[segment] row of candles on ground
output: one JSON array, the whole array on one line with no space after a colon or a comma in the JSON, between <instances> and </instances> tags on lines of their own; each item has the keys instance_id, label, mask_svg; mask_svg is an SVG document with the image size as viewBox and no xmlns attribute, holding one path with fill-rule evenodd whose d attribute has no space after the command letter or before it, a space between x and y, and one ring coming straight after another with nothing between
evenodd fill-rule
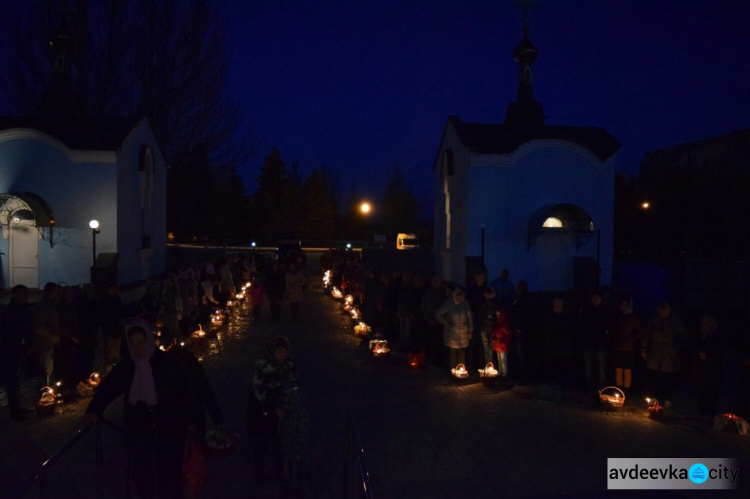
<instances>
[{"instance_id":1,"label":"row of candles on ground","mask_svg":"<svg viewBox=\"0 0 750 499\"><path fill-rule=\"evenodd\" d=\"M360 311L354 304L354 297L349 294L345 295L340 289L334 286L330 288L331 296L335 299L343 301L343 308L345 313L349 313L352 319L356 322L354 326L354 334L358 336L367 336L372 332L372 328L362 321ZM625 403L625 394L618 387L606 387L599 392L602 403L606 406L613 409L620 409ZM390 356L390 349L386 339L374 339L369 341L369 350L375 360L387 360ZM490 387L499 377L499 372L490 361L483 369L478 369L481 382ZM406 356L410 368L421 368L424 364L424 350L420 347L416 347ZM647 397L649 418L658 419L662 417L664 408L656 398ZM453 377L460 380L468 378L469 372L463 363L459 364L450 370ZM331 284L331 270L324 272L323 281L326 290ZM725 414L730 419L736 416L730 414Z\"/></svg>"},{"instance_id":2,"label":"row of candles on ground","mask_svg":"<svg viewBox=\"0 0 750 499\"><path fill-rule=\"evenodd\" d=\"M338 287L331 287L331 296L335 299L343 301L343 309L344 313L348 314L355 323L354 328L354 333L359 336L367 336L373 329L363 321L360 309L355 304L353 295L349 294L345 295ZM330 271L326 271L327 275ZM324 276L324 284L326 281Z\"/></svg>"},{"instance_id":3,"label":"row of candles on ground","mask_svg":"<svg viewBox=\"0 0 750 499\"><path fill-rule=\"evenodd\" d=\"M212 329L217 329L221 327L228 316L228 309L232 309L241 305L248 295L251 282L248 281L244 283L240 291L234 295L234 299L227 300L226 309L217 309L211 314L210 323ZM198 329L192 333L192 339L194 343L201 344L205 341L207 332L203 329L201 324L198 324Z\"/></svg>"}]
</instances>

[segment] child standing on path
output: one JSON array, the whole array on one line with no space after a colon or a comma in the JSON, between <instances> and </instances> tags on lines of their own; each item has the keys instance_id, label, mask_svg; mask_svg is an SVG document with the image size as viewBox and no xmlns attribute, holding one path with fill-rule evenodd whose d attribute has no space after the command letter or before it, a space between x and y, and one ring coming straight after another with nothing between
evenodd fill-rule
<instances>
[{"instance_id":1,"label":"child standing on path","mask_svg":"<svg viewBox=\"0 0 750 499\"><path fill-rule=\"evenodd\" d=\"M290 344L287 338L278 335L273 341L266 355L255 362L253 379L247 409L247 423L249 433L254 436L254 462L256 479L263 484L270 478L280 478L283 464L281 443L279 432L279 422L285 415L285 400L283 387L288 383L297 383L296 367L290 353Z\"/></svg>"},{"instance_id":2,"label":"child standing on path","mask_svg":"<svg viewBox=\"0 0 750 499\"><path fill-rule=\"evenodd\" d=\"M512 334L507 319L507 313L502 309L495 310L495 323L492 335L492 349L497 355L498 362L497 369L502 378L508 378L508 364L507 353L512 338Z\"/></svg>"}]
</instances>

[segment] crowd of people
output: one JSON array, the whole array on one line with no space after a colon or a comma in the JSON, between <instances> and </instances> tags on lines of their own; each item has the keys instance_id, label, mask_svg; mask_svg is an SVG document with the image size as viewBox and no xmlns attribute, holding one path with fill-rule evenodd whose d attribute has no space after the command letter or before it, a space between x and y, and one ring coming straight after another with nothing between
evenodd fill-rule
<instances>
[{"instance_id":1,"label":"crowd of people","mask_svg":"<svg viewBox=\"0 0 750 499\"><path fill-rule=\"evenodd\" d=\"M535 383L584 397L612 384L628 395L653 396L669 407L678 388L690 387L702 415L730 412L750 417L750 347L744 327L750 320L732 322L712 312L680 317L666 301L651 313L638 314L630 294L595 289L586 295L531 293L525 280L512 281L508 269L491 281L483 268L473 273L463 287L421 270L390 270L367 265L353 252L330 252L321 257L321 270L331 269L333 283L352 295L375 334L408 352L420 347L433 364L448 371L460 363L473 373L491 361L502 378L518 384ZM142 299L125 305L116 286L109 286L99 297L91 284L75 287L48 283L38 304L32 308L27 287L14 286L10 303L0 311L0 359L12 419L23 420L28 414L19 390L23 376L38 375L47 386L59 381L70 390L97 368L105 375L86 411L88 423L96 420L116 397L124 396L124 417L133 481L141 497L171 497L180 491L184 444L191 433L206 434L206 412L220 430L224 417L200 364L190 351L173 346L194 332L198 323L207 324L212 310L226 305L245 282L249 282L254 321L298 322L301 312L301 295L308 282L305 253L292 251L281 257L250 253L209 260L167 273L163 280L146 283ZM253 437L254 472L258 482L284 478L293 483L299 479L299 463L311 431L288 339L278 335L255 365L247 405L247 429Z\"/></svg>"},{"instance_id":2,"label":"crowd of people","mask_svg":"<svg viewBox=\"0 0 750 499\"><path fill-rule=\"evenodd\" d=\"M599 400L599 391L607 386L616 386L628 396L652 397L669 407L673 404L677 389L687 388L695 395L701 413L708 415L729 411L750 416L750 339L742 327L750 322L750 315L738 323L708 312L684 319L665 301L654 310L636 314L632 297L627 293L614 290L594 290L587 293L531 293L525 280L511 281L508 269L490 281L484 269L476 271L465 286L443 281L441 276L418 270L405 271L380 269L363 264L354 253L332 254L327 261L333 276L332 282L360 304L365 322L373 328L375 334L401 346L406 353L417 346L424 348L430 362L448 371L461 363L472 373L492 362L501 377L521 384L534 383L583 399Z\"/></svg>"},{"instance_id":3,"label":"crowd of people","mask_svg":"<svg viewBox=\"0 0 750 499\"><path fill-rule=\"evenodd\" d=\"M11 302L0 311L0 364L8 395L8 403L12 420L23 421L33 412L21 394L21 381L39 375L42 384L53 386L67 398L77 398L76 385L87 381L95 369L103 375L85 412L87 425L95 422L113 401L123 395L123 418L132 482L139 497L182 497L185 492L184 453L188 442L196 435L207 435L206 413L211 416L213 431L224 432L222 411L200 363L190 350L176 346L188 339L199 324L209 325L211 313L233 299L244 283L251 282L251 299L254 319L280 323L283 314L291 323L299 320L301 296L307 282L305 253L290 251L286 255L234 254L215 260L202 260L191 266L168 272L162 280L146 282L141 300L125 304L116 285L110 285L98 298L91 283L76 287L48 283L38 304L29 303L29 289L20 285L13 288ZM278 336L265 356L256 362L250 396L249 408L262 405L264 417L255 419L255 413L248 410L248 430L256 436L253 442L258 481L285 478L290 484L299 478L299 461L310 431L287 339ZM282 311L282 303L288 303L288 311Z\"/></svg>"}]
</instances>

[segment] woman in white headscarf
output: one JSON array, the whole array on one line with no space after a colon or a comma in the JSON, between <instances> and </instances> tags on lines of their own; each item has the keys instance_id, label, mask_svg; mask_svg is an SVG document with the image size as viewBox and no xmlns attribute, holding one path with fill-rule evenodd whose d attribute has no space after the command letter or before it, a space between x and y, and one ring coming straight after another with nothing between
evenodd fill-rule
<instances>
[{"instance_id":1,"label":"woman in white headscarf","mask_svg":"<svg viewBox=\"0 0 750 499\"><path fill-rule=\"evenodd\" d=\"M144 321L132 320L124 327L129 355L114 366L111 372L103 379L86 411L87 424L95 421L112 401L121 395L124 396L124 429L128 447L131 478L140 497L180 497L182 457L186 432L189 395L184 366L177 358L156 348L154 334Z\"/></svg>"}]
</instances>

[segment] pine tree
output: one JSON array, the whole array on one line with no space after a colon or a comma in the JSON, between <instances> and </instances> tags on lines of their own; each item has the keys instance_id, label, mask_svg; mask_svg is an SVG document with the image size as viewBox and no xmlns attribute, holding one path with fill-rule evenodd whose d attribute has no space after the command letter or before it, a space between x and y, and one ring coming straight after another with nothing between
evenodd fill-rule
<instances>
[{"instance_id":1,"label":"pine tree","mask_svg":"<svg viewBox=\"0 0 750 499\"><path fill-rule=\"evenodd\" d=\"M323 172L316 167L303 185L300 205L301 209L300 228L299 234L301 238L319 240L329 240L334 237L337 213L337 204L327 184Z\"/></svg>"},{"instance_id":2,"label":"pine tree","mask_svg":"<svg viewBox=\"0 0 750 499\"><path fill-rule=\"evenodd\" d=\"M383 201L383 218L387 234L394 236L400 232L417 232L419 225L420 204L417 197L407 184L402 167L395 166L389 171Z\"/></svg>"},{"instance_id":3,"label":"pine tree","mask_svg":"<svg viewBox=\"0 0 750 499\"><path fill-rule=\"evenodd\" d=\"M256 237L265 243L270 244L276 243L278 239L293 237L294 211L293 203L297 201L292 198L291 184L285 163L278 149L275 146L266 158L262 167L260 175L257 179L258 187L254 195L252 215L254 219L257 232Z\"/></svg>"}]
</instances>

